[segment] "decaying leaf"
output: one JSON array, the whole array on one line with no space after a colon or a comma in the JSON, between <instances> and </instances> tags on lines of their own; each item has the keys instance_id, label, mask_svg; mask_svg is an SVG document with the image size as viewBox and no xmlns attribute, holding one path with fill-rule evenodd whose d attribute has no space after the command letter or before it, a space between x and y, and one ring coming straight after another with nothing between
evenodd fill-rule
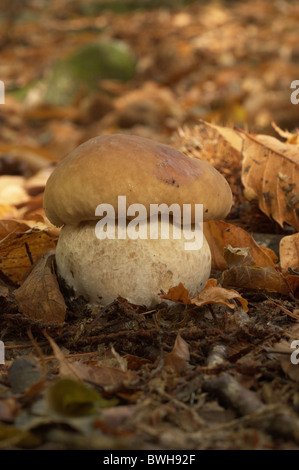
<instances>
[{"instance_id":1,"label":"decaying leaf","mask_svg":"<svg viewBox=\"0 0 299 470\"><path fill-rule=\"evenodd\" d=\"M186 366L190 358L189 347L185 340L181 336L178 332L173 349L165 358L164 365L165 368L174 370L178 374L182 372Z\"/></svg>"},{"instance_id":2,"label":"decaying leaf","mask_svg":"<svg viewBox=\"0 0 299 470\"><path fill-rule=\"evenodd\" d=\"M15 291L15 295L18 305L19 311L29 318L37 320L41 320L45 323L50 323L61 324L65 321L66 307L63 296L60 291L54 270L54 250L49 250L42 255L35 263L22 285Z\"/></svg>"},{"instance_id":3,"label":"decaying leaf","mask_svg":"<svg viewBox=\"0 0 299 470\"><path fill-rule=\"evenodd\" d=\"M204 223L204 234L209 244L212 256L212 265L213 269L224 270L228 268L228 263L224 256L224 251L229 245L234 249L248 248L248 255L252 258L254 266L270 266L274 267L278 259L274 252L257 244L251 236L246 231L241 228L223 221L210 221Z\"/></svg>"},{"instance_id":4,"label":"decaying leaf","mask_svg":"<svg viewBox=\"0 0 299 470\"><path fill-rule=\"evenodd\" d=\"M236 291L231 289L229 290L223 287L217 286L217 280L212 278L206 282L204 289L200 292L193 298L189 298L189 292L184 287L181 282L178 286L169 289L168 294L161 294L160 297L175 302L194 305L198 306L202 306L208 304L222 304L234 310L235 306L232 300L238 300L241 304L245 312L248 310L247 301Z\"/></svg>"},{"instance_id":5,"label":"decaying leaf","mask_svg":"<svg viewBox=\"0 0 299 470\"><path fill-rule=\"evenodd\" d=\"M242 172L242 180L248 195L250 192L250 198L257 198L260 209L270 218L272 218L283 227L285 222L298 230L299 226L299 150L298 146L288 143L284 143L271 136L263 135L258 135L254 136L242 131L244 138Z\"/></svg>"},{"instance_id":6,"label":"decaying leaf","mask_svg":"<svg viewBox=\"0 0 299 470\"><path fill-rule=\"evenodd\" d=\"M279 246L280 262L281 267L283 272L288 271L289 268L299 273L299 233L283 237L281 241Z\"/></svg>"}]
</instances>

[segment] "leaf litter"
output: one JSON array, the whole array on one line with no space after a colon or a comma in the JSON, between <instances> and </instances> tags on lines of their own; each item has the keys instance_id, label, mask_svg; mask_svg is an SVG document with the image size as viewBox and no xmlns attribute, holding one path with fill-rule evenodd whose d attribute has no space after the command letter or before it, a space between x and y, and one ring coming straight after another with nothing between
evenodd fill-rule
<instances>
[{"instance_id":1,"label":"leaf litter","mask_svg":"<svg viewBox=\"0 0 299 470\"><path fill-rule=\"evenodd\" d=\"M65 449L299 449L298 365L291 363L292 341L298 339L299 258L298 253L298 110L290 101L289 86L295 74L298 7L294 2L284 9L281 2L253 2L249 5L193 2L187 5L146 9L119 14L112 10L87 13L88 8L96 8L95 2L72 2L70 16L60 17L61 0L56 0L41 10L35 5L41 20L26 14L26 6L20 8L21 21L15 21L12 2L8 2L1 30L1 78L8 87L0 135L0 338L5 344L5 364L0 365L0 449L44 448ZM95 135L115 132L132 133L173 145L190 156L208 161L226 177L232 189L234 204L226 221L215 221L205 224L205 234L211 247L213 272L203 291L191 299L184 285L175 286L167 293L161 292L161 303L150 311L119 298L104 309L91 310L84 299L78 299L56 278L54 256L59 231L48 222L42 207L42 195L48 176L61 158L80 143ZM117 39L133 51L137 68L130 80L102 78L90 94L80 85L67 104L43 102L44 86L54 64L74 55L101 37L106 41Z\"/></svg>"}]
</instances>

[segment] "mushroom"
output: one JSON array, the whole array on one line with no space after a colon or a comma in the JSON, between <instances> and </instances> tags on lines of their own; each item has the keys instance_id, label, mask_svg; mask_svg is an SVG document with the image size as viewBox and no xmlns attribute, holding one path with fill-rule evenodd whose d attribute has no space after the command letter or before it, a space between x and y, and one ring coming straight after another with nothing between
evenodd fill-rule
<instances>
[{"instance_id":1,"label":"mushroom","mask_svg":"<svg viewBox=\"0 0 299 470\"><path fill-rule=\"evenodd\" d=\"M56 250L57 273L74 291L76 296L82 295L93 305L105 306L120 296L137 305L145 305L150 308L160 302L159 293L181 283L193 294L202 289L211 272L211 254L209 246L203 234L201 247L197 249L186 249L186 244L199 226L195 208L202 204L204 221L223 218L229 213L232 203L232 193L226 180L216 169L206 162L189 157L175 149L148 139L131 135L113 134L93 138L82 144L61 160L47 181L44 196L44 209L49 220L58 227L62 226ZM169 208L156 219L156 235L152 235L153 218L152 207ZM191 225L184 230L184 208L188 209L186 217ZM100 220L103 224L100 240L97 234L97 226ZM131 223L135 226L135 236L128 236ZM134 219L136 207L144 209L138 211L138 225ZM115 228L113 239L107 226ZM175 214L170 208L182 210ZM168 228L169 236L164 236Z\"/></svg>"}]
</instances>

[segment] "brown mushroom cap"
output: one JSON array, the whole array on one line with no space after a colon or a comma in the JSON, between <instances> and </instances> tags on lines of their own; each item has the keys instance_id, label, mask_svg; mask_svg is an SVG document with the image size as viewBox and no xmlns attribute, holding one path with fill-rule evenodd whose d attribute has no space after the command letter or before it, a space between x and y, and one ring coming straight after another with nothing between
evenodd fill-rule
<instances>
[{"instance_id":1,"label":"brown mushroom cap","mask_svg":"<svg viewBox=\"0 0 299 470\"><path fill-rule=\"evenodd\" d=\"M204 220L224 218L230 211L232 203L232 195L229 185L223 176L209 164L201 160L189 157L179 151L167 146L145 138L130 135L113 134L93 138L82 144L61 161L48 180L44 194L44 209L49 220L56 226L67 224L75 225L83 221L96 219L95 210L98 205L104 203L113 205L117 215L118 196L126 196L127 207L135 203L144 204L149 214L150 204L179 204L182 208L184 204L203 204Z\"/></svg>"}]
</instances>

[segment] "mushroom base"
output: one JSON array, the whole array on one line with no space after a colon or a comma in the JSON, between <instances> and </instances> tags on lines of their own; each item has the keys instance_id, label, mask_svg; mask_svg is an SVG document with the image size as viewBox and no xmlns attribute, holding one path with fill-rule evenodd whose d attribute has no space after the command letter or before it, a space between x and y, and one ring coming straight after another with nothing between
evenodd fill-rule
<instances>
[{"instance_id":1,"label":"mushroom base","mask_svg":"<svg viewBox=\"0 0 299 470\"><path fill-rule=\"evenodd\" d=\"M166 292L181 282L191 295L203 289L204 285L210 274L211 268L211 255L209 245L203 235L203 246L197 250L185 250L186 239L159 239L109 239L99 240L95 234L95 222L89 222L76 226L65 226L61 231L56 250L56 261L58 273L74 291L76 296L82 295L92 304L103 306L107 305L120 296L137 305L146 305L149 309L162 301L158 294L162 291Z\"/></svg>"}]
</instances>

